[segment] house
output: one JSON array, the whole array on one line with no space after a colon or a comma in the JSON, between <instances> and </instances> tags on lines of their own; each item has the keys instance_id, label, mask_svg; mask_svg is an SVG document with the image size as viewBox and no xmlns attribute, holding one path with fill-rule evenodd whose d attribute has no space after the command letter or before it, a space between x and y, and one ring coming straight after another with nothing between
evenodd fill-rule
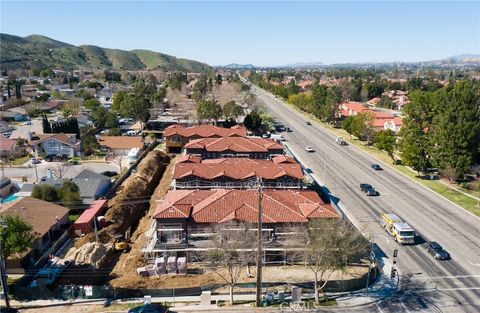
<instances>
[{"instance_id":1,"label":"house","mask_svg":"<svg viewBox=\"0 0 480 313\"><path fill-rule=\"evenodd\" d=\"M130 150L133 148L143 149L144 145L143 137L133 136L101 136L98 140L99 146L105 149L110 153L117 156L127 156Z\"/></svg>"},{"instance_id":2,"label":"house","mask_svg":"<svg viewBox=\"0 0 480 313\"><path fill-rule=\"evenodd\" d=\"M187 127L177 124L169 126L165 130L165 134L164 134L166 141L167 153L179 153L186 144L192 140L203 138L211 138L234 137L246 137L247 133L246 127L236 125L230 128L219 127L212 125L199 125Z\"/></svg>"},{"instance_id":3,"label":"house","mask_svg":"<svg viewBox=\"0 0 480 313\"><path fill-rule=\"evenodd\" d=\"M267 188L301 188L305 186L303 172L300 164L296 163L277 163L272 160L240 158L233 158L211 159L206 160L186 158L180 158L176 163L173 176L173 184L176 189L193 189L197 188L204 189L216 188L243 189L255 187L258 178L262 178L262 187Z\"/></svg>"},{"instance_id":4,"label":"house","mask_svg":"<svg viewBox=\"0 0 480 313\"><path fill-rule=\"evenodd\" d=\"M0 111L0 119L4 120L5 121L13 121L18 122L27 120L27 116L28 115L17 112L7 111Z\"/></svg>"},{"instance_id":5,"label":"house","mask_svg":"<svg viewBox=\"0 0 480 313\"><path fill-rule=\"evenodd\" d=\"M65 207L56 204L31 197L24 197L8 206L4 206L0 211L0 216L5 215L18 216L28 222L32 227L32 233L36 234L36 239L27 253L17 256L17 258L9 258L7 268L13 270L25 267L39 259L64 232L69 223L68 215L69 209Z\"/></svg>"},{"instance_id":6,"label":"house","mask_svg":"<svg viewBox=\"0 0 480 313\"><path fill-rule=\"evenodd\" d=\"M204 160L205 159L232 157L243 157L255 159L269 159L274 156L284 154L283 145L271 139L236 137L225 137L221 138L208 138L192 140L185 147L186 154L192 154L201 156Z\"/></svg>"},{"instance_id":7,"label":"house","mask_svg":"<svg viewBox=\"0 0 480 313\"><path fill-rule=\"evenodd\" d=\"M17 144L17 140L11 139L6 138L2 136L0 136L0 158L5 158L15 153L18 147Z\"/></svg>"},{"instance_id":8,"label":"house","mask_svg":"<svg viewBox=\"0 0 480 313\"><path fill-rule=\"evenodd\" d=\"M51 155L60 156L65 156L69 158L80 155L80 142L76 139L76 134L54 133L44 134L40 134L28 133L28 143L31 148L33 153L35 157L39 157L39 154Z\"/></svg>"},{"instance_id":9,"label":"house","mask_svg":"<svg viewBox=\"0 0 480 313\"><path fill-rule=\"evenodd\" d=\"M179 256L190 257L189 250L201 249L207 250L213 246L211 239L215 225L229 222L236 223L258 224L259 196L257 189L240 190L228 189L215 189L213 190L171 190L157 206L153 215L154 219L150 229L146 232L147 240L146 247L142 250L147 258L153 258L172 249ZM267 261L285 259L285 254L293 244L288 230L292 225L303 226L311 219L320 218L338 218L338 214L332 206L323 202L315 191L305 190L286 190L264 189L261 200L262 210L263 236L265 248L270 253L266 257Z\"/></svg>"},{"instance_id":10,"label":"house","mask_svg":"<svg viewBox=\"0 0 480 313\"><path fill-rule=\"evenodd\" d=\"M18 113L26 117L25 118L27 117L27 112L25 108L23 107L16 107L12 108L6 110L9 112L13 112Z\"/></svg>"},{"instance_id":11,"label":"house","mask_svg":"<svg viewBox=\"0 0 480 313\"><path fill-rule=\"evenodd\" d=\"M371 125L374 129L379 130L389 129L396 133L399 132L402 125L402 118L395 115L387 111L382 111L370 109L364 106L360 103L354 102L346 102L341 104L341 113L342 117L355 116L360 113L367 113L372 116Z\"/></svg>"},{"instance_id":12,"label":"house","mask_svg":"<svg viewBox=\"0 0 480 313\"><path fill-rule=\"evenodd\" d=\"M104 196L111 186L112 183L110 178L106 176L85 169L71 180L77 185L79 189L80 197L83 201L84 204L91 204L96 200Z\"/></svg>"},{"instance_id":13,"label":"house","mask_svg":"<svg viewBox=\"0 0 480 313\"><path fill-rule=\"evenodd\" d=\"M340 105L341 114L343 117L354 116L360 113L364 112L368 110L362 103L358 102L345 102Z\"/></svg>"},{"instance_id":14,"label":"house","mask_svg":"<svg viewBox=\"0 0 480 313\"><path fill-rule=\"evenodd\" d=\"M394 133L398 133L403 125L403 119L400 117L396 117L398 116L394 117L392 118L394 119L390 119L384 122L384 129L389 129L393 131Z\"/></svg>"}]
</instances>

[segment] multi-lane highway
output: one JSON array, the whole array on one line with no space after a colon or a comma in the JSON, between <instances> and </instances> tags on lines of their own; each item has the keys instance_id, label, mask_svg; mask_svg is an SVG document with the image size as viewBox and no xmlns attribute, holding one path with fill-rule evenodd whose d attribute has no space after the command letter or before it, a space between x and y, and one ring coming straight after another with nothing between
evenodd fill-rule
<instances>
[{"instance_id":1,"label":"multi-lane highway","mask_svg":"<svg viewBox=\"0 0 480 313\"><path fill-rule=\"evenodd\" d=\"M420 310L428 312L480 312L480 219L399 173L382 163L383 171L373 171L371 164L380 162L352 145L342 146L335 143L335 136L327 130L315 124L307 125L305 117L272 95L256 87L253 92L261 105L293 131L285 134L287 144L301 160L305 167L309 167L320 180L325 180L327 188L339 199L357 225L374 240L387 256L391 257L394 249L398 249L398 267L402 280L402 291L394 298L377 307L380 312L412 312ZM381 211L394 212L407 221L420 235L420 240L435 240L442 244L452 255L452 261L437 261L428 254L422 244L410 246L400 246L389 237L380 225L379 215ZM367 197L359 188L359 183L370 183L381 193L379 197ZM316 151L312 153L305 150L306 145L312 146Z\"/></svg>"}]
</instances>

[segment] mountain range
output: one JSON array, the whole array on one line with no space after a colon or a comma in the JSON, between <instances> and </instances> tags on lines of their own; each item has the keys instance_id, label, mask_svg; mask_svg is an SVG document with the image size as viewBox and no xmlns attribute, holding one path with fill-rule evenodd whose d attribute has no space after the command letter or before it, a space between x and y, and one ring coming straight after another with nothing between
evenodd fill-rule
<instances>
[{"instance_id":1,"label":"mountain range","mask_svg":"<svg viewBox=\"0 0 480 313\"><path fill-rule=\"evenodd\" d=\"M0 33L0 64L2 69L19 69L42 68L65 69L102 69L125 70L150 70L154 69L171 70L194 72L203 72L209 70L210 66L204 63L186 59L148 50L133 50L129 51L105 48L91 45L83 45L77 46L59 41L40 35L32 35L24 37Z\"/></svg>"}]
</instances>

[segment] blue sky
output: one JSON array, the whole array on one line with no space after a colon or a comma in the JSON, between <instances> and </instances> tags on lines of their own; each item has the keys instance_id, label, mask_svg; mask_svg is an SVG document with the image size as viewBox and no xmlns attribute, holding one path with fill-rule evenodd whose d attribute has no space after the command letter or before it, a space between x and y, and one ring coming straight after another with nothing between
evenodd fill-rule
<instances>
[{"instance_id":1,"label":"blue sky","mask_svg":"<svg viewBox=\"0 0 480 313\"><path fill-rule=\"evenodd\" d=\"M1 0L1 32L17 35L41 34L62 41L74 44L91 44L109 48L130 49L148 49L205 62L211 65L234 63L251 63L257 65L276 65L300 62L320 62L327 63L402 61L416 61L438 59L465 53L480 53L480 1L463 2L429 1L424 2L406 1L401 2L385 1L292 2L254 1L234 2L230 1L194 2L123 1L87 2L37 1L33 2Z\"/></svg>"}]
</instances>

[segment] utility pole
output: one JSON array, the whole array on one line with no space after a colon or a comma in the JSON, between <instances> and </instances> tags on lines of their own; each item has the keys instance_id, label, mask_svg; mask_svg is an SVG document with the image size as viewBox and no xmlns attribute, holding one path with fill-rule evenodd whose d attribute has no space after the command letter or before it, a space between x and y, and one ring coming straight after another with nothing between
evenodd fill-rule
<instances>
[{"instance_id":1,"label":"utility pole","mask_svg":"<svg viewBox=\"0 0 480 313\"><path fill-rule=\"evenodd\" d=\"M257 177L258 199L258 218L257 241L257 246L256 265L257 269L256 270L256 307L260 307L261 303L262 278L262 206L263 192L262 185L263 183L260 177Z\"/></svg>"},{"instance_id":2,"label":"utility pole","mask_svg":"<svg viewBox=\"0 0 480 313\"><path fill-rule=\"evenodd\" d=\"M0 238L0 278L4 295L5 298L6 312L9 312L11 308L10 305L8 293L8 285L6 277L5 260L4 262L3 251L1 245L2 243ZM0 227L6 228L6 225L3 219L0 218Z\"/></svg>"}]
</instances>

